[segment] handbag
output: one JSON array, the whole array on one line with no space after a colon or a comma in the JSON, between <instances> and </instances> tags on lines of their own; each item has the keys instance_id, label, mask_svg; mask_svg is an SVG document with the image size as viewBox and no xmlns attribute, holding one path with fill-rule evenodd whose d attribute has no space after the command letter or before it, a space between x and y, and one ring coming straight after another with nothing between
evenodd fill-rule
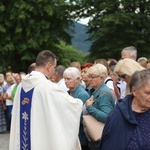
<instances>
[{"instance_id":1,"label":"handbag","mask_svg":"<svg viewBox=\"0 0 150 150\"><path fill-rule=\"evenodd\" d=\"M91 115L83 115L83 120L84 130L87 137L89 140L89 136L91 140L97 142L95 141L100 141L102 134L103 129L104 127L104 123L101 122L96 119Z\"/></svg>"}]
</instances>

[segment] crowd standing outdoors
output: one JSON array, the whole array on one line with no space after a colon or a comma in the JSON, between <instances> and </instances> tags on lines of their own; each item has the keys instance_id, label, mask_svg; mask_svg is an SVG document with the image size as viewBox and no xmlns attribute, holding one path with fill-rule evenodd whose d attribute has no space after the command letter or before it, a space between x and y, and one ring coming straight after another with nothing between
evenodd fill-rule
<instances>
[{"instance_id":1,"label":"crowd standing outdoors","mask_svg":"<svg viewBox=\"0 0 150 150\"><path fill-rule=\"evenodd\" d=\"M130 150L134 149L139 150L146 150L150 149L150 133L149 129L150 123L150 59L143 57L137 58L137 51L135 47L131 46L124 48L121 52L121 56L120 60L99 58L92 63L81 64L75 61L71 63L69 67L65 67L62 65L57 65L57 56L49 50L42 50L37 56L35 62L29 66L27 74L23 72L15 73L8 71L4 74L0 74L0 133L6 132L10 132L10 150L18 150L22 148L32 150L118 150ZM90 114L99 121L105 124L101 140L96 142L91 140L89 136L86 135L83 124L83 115Z\"/></svg>"},{"instance_id":2,"label":"crowd standing outdoors","mask_svg":"<svg viewBox=\"0 0 150 150\"><path fill-rule=\"evenodd\" d=\"M10 130L11 122L11 118L12 114L11 116L13 105L13 101L16 90L17 85L21 82L21 75L18 73L13 73L13 72L9 70L7 71L6 72L5 77L4 74L0 74L0 133L8 131L9 132Z\"/></svg>"}]
</instances>

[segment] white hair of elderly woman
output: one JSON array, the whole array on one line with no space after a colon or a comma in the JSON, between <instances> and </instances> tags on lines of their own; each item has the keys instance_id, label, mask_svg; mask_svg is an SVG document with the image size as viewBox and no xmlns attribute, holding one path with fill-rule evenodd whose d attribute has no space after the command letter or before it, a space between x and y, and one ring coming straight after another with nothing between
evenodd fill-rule
<instances>
[{"instance_id":1,"label":"white hair of elderly woman","mask_svg":"<svg viewBox=\"0 0 150 150\"><path fill-rule=\"evenodd\" d=\"M66 75L71 77L74 78L78 78L78 76L81 80L81 72L79 71L80 70L75 67L69 67L67 68L66 68L63 74L63 76L67 76Z\"/></svg>"}]
</instances>

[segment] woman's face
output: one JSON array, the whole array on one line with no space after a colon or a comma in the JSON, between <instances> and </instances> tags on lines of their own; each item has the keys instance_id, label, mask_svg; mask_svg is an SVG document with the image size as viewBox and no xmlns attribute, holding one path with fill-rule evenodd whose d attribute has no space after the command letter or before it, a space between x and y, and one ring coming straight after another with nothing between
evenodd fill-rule
<instances>
[{"instance_id":1,"label":"woman's face","mask_svg":"<svg viewBox=\"0 0 150 150\"><path fill-rule=\"evenodd\" d=\"M129 82L131 78L132 77L128 75L121 72L116 73L118 74L118 76L121 80L127 82L125 83L129 83Z\"/></svg>"},{"instance_id":2,"label":"woman's face","mask_svg":"<svg viewBox=\"0 0 150 150\"><path fill-rule=\"evenodd\" d=\"M69 88L71 90L75 89L79 83L80 82L80 78L75 78L68 75L65 75L64 77L65 83L68 89Z\"/></svg>"},{"instance_id":3,"label":"woman's face","mask_svg":"<svg viewBox=\"0 0 150 150\"><path fill-rule=\"evenodd\" d=\"M89 68L87 67L81 70L81 75L82 79L86 84L87 86L89 82L88 72L87 74L87 72Z\"/></svg>"},{"instance_id":4,"label":"woman's face","mask_svg":"<svg viewBox=\"0 0 150 150\"><path fill-rule=\"evenodd\" d=\"M94 88L95 89L96 89L104 82L104 78L103 77L92 74L89 74L88 78L89 76L89 82L90 86Z\"/></svg>"},{"instance_id":5,"label":"woman's face","mask_svg":"<svg viewBox=\"0 0 150 150\"><path fill-rule=\"evenodd\" d=\"M138 105L139 108L141 108L141 110L145 110L150 109L150 83L145 83L143 86L138 89L133 89L132 92L134 96L134 99L132 100L135 100L137 105Z\"/></svg>"}]
</instances>

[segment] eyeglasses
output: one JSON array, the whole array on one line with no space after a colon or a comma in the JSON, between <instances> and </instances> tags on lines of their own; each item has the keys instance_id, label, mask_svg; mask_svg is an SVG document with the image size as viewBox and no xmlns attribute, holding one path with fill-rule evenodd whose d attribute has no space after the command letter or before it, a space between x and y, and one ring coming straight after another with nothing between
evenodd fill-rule
<instances>
[{"instance_id":1,"label":"eyeglasses","mask_svg":"<svg viewBox=\"0 0 150 150\"><path fill-rule=\"evenodd\" d=\"M122 74L117 76L119 76L119 78L121 78L125 79L126 75L127 74Z\"/></svg>"},{"instance_id":2,"label":"eyeglasses","mask_svg":"<svg viewBox=\"0 0 150 150\"><path fill-rule=\"evenodd\" d=\"M88 76L90 80L91 79L98 78L100 76Z\"/></svg>"}]
</instances>

